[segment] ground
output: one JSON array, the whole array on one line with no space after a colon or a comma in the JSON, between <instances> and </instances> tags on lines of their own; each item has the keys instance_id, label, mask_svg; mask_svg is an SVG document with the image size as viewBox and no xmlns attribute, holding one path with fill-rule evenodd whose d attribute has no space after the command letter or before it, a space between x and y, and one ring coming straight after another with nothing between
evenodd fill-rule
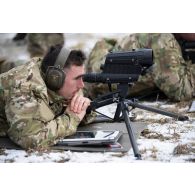
<instances>
[{"instance_id":1,"label":"ground","mask_svg":"<svg viewBox=\"0 0 195 195\"><path fill-rule=\"evenodd\" d=\"M195 162L195 156L194 158L195 148L195 113L187 113L189 106L189 102L181 103L172 103L165 101L157 101L153 102L140 102L143 104L149 106L155 107L183 115L187 115L190 119L187 121L178 121L170 117L158 114L140 109L136 108L132 111L136 115L135 122L144 122L148 125L146 127L137 141L139 150L142 156L142 160L138 161L134 156L132 149L125 154L117 153L98 153L80 152L62 151L58 152L54 151L32 151L14 150L10 150L0 149L0 162L57 162L61 163L68 162L74 162L83 163L94 162L98 163L107 162L153 162ZM98 110L109 115L113 115L115 108L114 104L100 109Z\"/></svg>"}]
</instances>

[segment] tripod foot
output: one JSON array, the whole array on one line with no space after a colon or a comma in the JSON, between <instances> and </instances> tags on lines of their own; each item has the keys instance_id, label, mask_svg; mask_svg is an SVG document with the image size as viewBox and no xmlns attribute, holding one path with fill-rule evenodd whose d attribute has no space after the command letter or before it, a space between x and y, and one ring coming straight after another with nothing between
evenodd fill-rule
<instances>
[{"instance_id":1,"label":"tripod foot","mask_svg":"<svg viewBox=\"0 0 195 195\"><path fill-rule=\"evenodd\" d=\"M189 117L187 116L179 116L178 119L180 121L184 121L189 120Z\"/></svg>"},{"instance_id":2,"label":"tripod foot","mask_svg":"<svg viewBox=\"0 0 195 195\"><path fill-rule=\"evenodd\" d=\"M142 154L137 154L134 156L138 159L136 160L142 160L141 155Z\"/></svg>"}]
</instances>

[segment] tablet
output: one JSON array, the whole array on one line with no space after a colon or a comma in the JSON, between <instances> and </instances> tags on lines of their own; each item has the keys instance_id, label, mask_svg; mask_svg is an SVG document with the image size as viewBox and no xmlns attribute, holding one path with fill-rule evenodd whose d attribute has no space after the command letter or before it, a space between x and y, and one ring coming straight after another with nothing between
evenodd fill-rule
<instances>
[{"instance_id":1,"label":"tablet","mask_svg":"<svg viewBox=\"0 0 195 195\"><path fill-rule=\"evenodd\" d=\"M99 130L95 131L78 131L73 135L65 138L61 140L56 144L59 145L66 145L73 146L90 145L102 145L116 143L119 138L122 134L122 132L118 130Z\"/></svg>"}]
</instances>

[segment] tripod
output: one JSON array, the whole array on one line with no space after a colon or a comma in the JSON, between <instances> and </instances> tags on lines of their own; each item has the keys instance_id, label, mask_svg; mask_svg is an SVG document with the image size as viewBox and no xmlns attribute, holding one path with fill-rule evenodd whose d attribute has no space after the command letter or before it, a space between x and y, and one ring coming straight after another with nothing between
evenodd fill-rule
<instances>
[{"instance_id":1,"label":"tripod","mask_svg":"<svg viewBox=\"0 0 195 195\"><path fill-rule=\"evenodd\" d=\"M155 108L143 105L140 104L136 101L125 99L128 91L129 85L125 83L126 84L118 84L116 92L112 92L95 99L91 104L90 106L90 110L94 110L97 108L114 103L117 103L117 108L114 116L113 121L118 122L124 119L128 133L132 148L133 148L134 156L139 160L141 160L141 155L138 149L138 148L132 128L131 122L129 118L129 105L133 108L138 108L149 111L161 114L167 116L172 117L178 120L183 121L188 120L188 116L179 115L175 113L165 111L165 110Z\"/></svg>"}]
</instances>

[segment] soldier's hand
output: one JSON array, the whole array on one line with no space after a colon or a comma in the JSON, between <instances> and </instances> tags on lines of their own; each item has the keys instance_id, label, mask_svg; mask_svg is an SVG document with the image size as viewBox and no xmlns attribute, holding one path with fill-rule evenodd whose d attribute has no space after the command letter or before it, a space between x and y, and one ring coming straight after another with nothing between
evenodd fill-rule
<instances>
[{"instance_id":1,"label":"soldier's hand","mask_svg":"<svg viewBox=\"0 0 195 195\"><path fill-rule=\"evenodd\" d=\"M78 93L72 98L70 105L70 110L74 112L75 113L79 114L84 111L85 113L87 108L90 104L91 100Z\"/></svg>"},{"instance_id":2,"label":"soldier's hand","mask_svg":"<svg viewBox=\"0 0 195 195\"><path fill-rule=\"evenodd\" d=\"M84 117L85 116L87 107L90 105L91 100L82 96L83 95L77 94L72 98L72 99L66 110L66 112L71 112L78 116L81 121Z\"/></svg>"}]
</instances>

